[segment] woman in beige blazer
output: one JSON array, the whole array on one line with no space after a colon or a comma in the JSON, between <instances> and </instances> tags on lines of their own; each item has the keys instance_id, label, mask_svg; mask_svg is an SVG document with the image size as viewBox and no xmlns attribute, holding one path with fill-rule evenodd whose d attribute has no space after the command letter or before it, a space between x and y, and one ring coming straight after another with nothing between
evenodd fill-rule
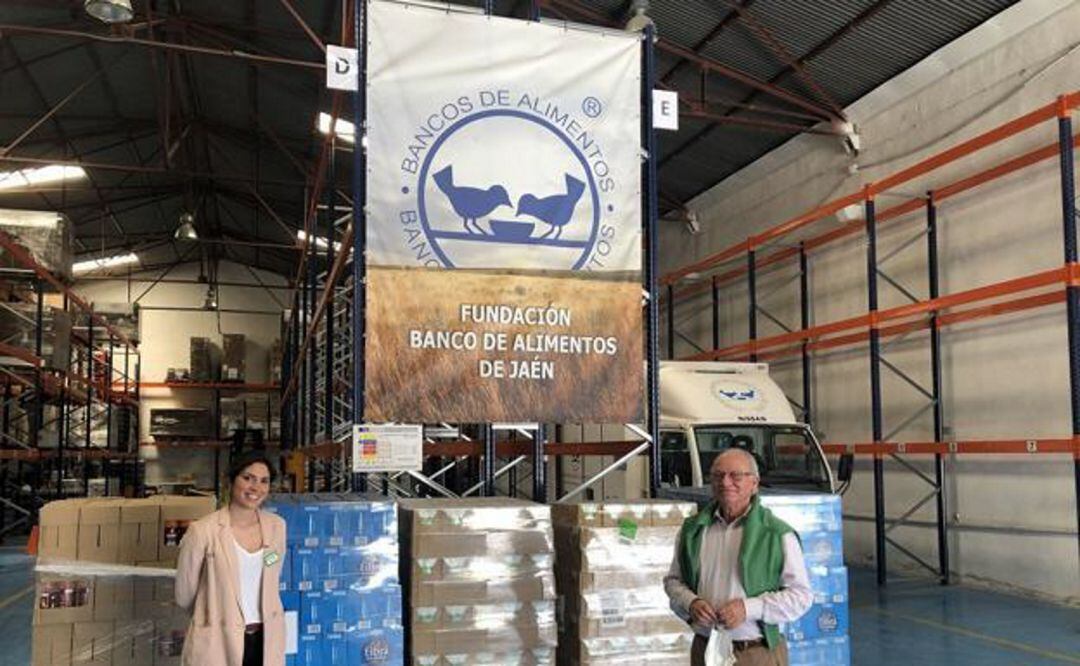
<instances>
[{"instance_id":1,"label":"woman in beige blazer","mask_svg":"<svg viewBox=\"0 0 1080 666\"><path fill-rule=\"evenodd\" d=\"M270 461L260 454L250 454L237 460L230 468L230 501L228 506L197 521L189 527L181 542L176 575L175 594L177 604L192 613L182 655L183 666L283 666L286 640L284 614L279 593L279 579L286 548L286 525L280 517L260 510L274 479L274 470Z\"/></svg>"}]
</instances>

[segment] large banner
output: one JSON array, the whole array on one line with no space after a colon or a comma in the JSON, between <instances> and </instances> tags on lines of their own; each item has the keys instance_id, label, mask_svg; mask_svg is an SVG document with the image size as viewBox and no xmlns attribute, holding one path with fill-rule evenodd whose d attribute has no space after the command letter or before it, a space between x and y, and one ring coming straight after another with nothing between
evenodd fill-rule
<instances>
[{"instance_id":1,"label":"large banner","mask_svg":"<svg viewBox=\"0 0 1080 666\"><path fill-rule=\"evenodd\" d=\"M643 362L640 269L640 36L534 23L382 0L370 2L367 77L368 203L366 421L440 422L546 421L559 422L632 422L641 420Z\"/></svg>"}]
</instances>

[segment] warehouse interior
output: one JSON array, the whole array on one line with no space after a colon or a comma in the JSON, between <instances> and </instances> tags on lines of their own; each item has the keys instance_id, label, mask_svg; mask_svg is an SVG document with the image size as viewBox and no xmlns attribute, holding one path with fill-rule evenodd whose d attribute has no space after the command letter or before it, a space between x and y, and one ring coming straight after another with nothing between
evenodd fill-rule
<instances>
[{"instance_id":1,"label":"warehouse interior","mask_svg":"<svg viewBox=\"0 0 1080 666\"><path fill-rule=\"evenodd\" d=\"M668 606L663 583L682 522L710 497L707 455L664 430L664 362L767 364L768 382L825 462L814 517L805 529L762 476L762 503L793 524L808 554L826 507L835 507L836 560L818 560L838 587L815 602L815 629L784 625L793 664L1080 664L1080 325L1073 118L1080 103L1080 3L1075 0L719 0L338 0L0 0L0 632L13 638L0 664L179 664L188 618L171 602L180 536L169 532L151 555L86 561L90 579L136 578L125 611L96 612L110 588L99 582L91 615L79 615L84 601L50 606L48 590L78 577L95 510L111 499L121 540L128 503L160 532L229 504L228 469L243 451L263 451L279 471L269 505L290 529L280 597L292 626L286 664L689 664L691 630ZM390 198L375 155L387 144L370 118L395 59L366 55L380 49L437 71L457 72L402 36L379 32L394 8L420 21L474 22L496 36L536 24L554 33L633 39L641 131L616 136L636 158L640 263L628 292L643 295L629 393L644 396L638 420L413 418L371 409L382 397L371 380L383 360L378 316L416 306L403 278L379 273L378 209ZM543 542L540 549L509 553L513 595L466 603L550 604L551 612L424 628L424 592L425 575L451 580L454 561L475 559L467 580L505 575L501 550L442 552L434 536L470 529L464 514L513 543ZM305 589L296 567L338 570L383 581L364 589L359 628L321 630L305 610L312 583L330 599L332 574L312 573ZM361 467L362 423L422 423L414 468ZM637 619L611 621L611 599L581 581L638 559L650 574ZM386 547L361 563L348 560L339 532L295 532L316 510L373 525L355 548ZM337 44L355 51L362 42L359 91L327 87ZM677 93L677 129L657 126L658 108L645 90ZM430 384L400 355L417 404ZM588 560L589 537L605 545L605 559ZM446 562L438 575L422 568L424 557ZM513 628L514 639L501 644L500 621Z\"/></svg>"}]
</instances>

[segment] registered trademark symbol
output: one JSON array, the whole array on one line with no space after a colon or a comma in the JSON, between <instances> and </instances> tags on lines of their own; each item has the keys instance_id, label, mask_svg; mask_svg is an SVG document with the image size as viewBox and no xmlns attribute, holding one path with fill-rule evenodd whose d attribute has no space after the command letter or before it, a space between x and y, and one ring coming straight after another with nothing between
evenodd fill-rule
<instances>
[{"instance_id":1,"label":"registered trademark symbol","mask_svg":"<svg viewBox=\"0 0 1080 666\"><path fill-rule=\"evenodd\" d=\"M590 96L583 101L582 108L584 114L591 118L597 118L603 111L603 105L599 99Z\"/></svg>"}]
</instances>

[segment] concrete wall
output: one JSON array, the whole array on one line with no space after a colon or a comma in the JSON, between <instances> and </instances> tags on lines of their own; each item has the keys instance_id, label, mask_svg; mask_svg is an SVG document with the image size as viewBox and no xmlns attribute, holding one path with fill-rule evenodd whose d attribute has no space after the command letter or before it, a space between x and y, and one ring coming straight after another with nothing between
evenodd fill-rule
<instances>
[{"instance_id":1,"label":"concrete wall","mask_svg":"<svg viewBox=\"0 0 1080 666\"><path fill-rule=\"evenodd\" d=\"M271 313L264 314L217 312L201 310L206 298L207 285L162 282L150 288L152 280L162 274L158 272L134 275L132 281L82 281L75 285L75 290L90 301L120 303L137 299L140 306L141 378L143 382L164 382L168 368L190 367L190 337L207 337L221 345L221 333L245 334L247 383L269 382L269 349L279 335L281 304L287 302L286 290L274 290L277 301L264 288L223 286L219 288L218 301L220 310L243 310ZM148 484L188 477L194 478L200 487L213 487L213 453L203 450L141 447L142 456L147 460L146 479ZM149 409L165 407L209 407L213 401L212 391L195 390L144 389L140 406L140 442L149 442ZM248 268L222 261L218 271L218 280L256 284ZM199 273L198 264L186 264L169 271L167 279L195 280ZM259 271L259 277L265 285L282 285L286 281L280 276Z\"/></svg>"},{"instance_id":2,"label":"concrete wall","mask_svg":"<svg viewBox=\"0 0 1080 666\"><path fill-rule=\"evenodd\" d=\"M862 136L865 150L856 158L847 156L833 137L803 136L791 141L690 203L702 221L702 233L691 236L680 223L661 223L662 272L697 260L935 153L1080 88L1080 2L1030 0L1013 7L851 106L847 111ZM952 567L959 575L1074 602L1080 595L1072 459L1068 456L963 456L948 460ZM951 327L943 332L945 413L949 440L1066 437L1071 433L1064 305L1053 306ZM1059 171L1055 158L943 202L939 212L941 293L955 292L1060 266L1063 258ZM829 441L870 441L868 349L863 345L816 354L812 375L815 423ZM823 324L867 312L865 238L861 233L813 252L811 260L812 323ZM878 198L879 211L905 200L895 194L921 193L1056 140L1057 123L1051 122ZM798 328L797 282L783 284L798 268L791 262L760 277L758 294L779 289L760 303L780 319ZM930 490L925 483L892 461L886 461L886 515L897 518ZM927 297L925 240L918 241L881 267L921 299ZM927 400L883 368L884 421L886 434ZM920 332L888 346L886 359L929 386L928 335ZM747 338L746 289L738 286L722 291L722 347ZM676 318L678 330L706 348L711 342L709 301L702 299L680 305ZM852 516L873 516L873 481L868 460L858 463L853 488L845 495L845 511ZM918 556L936 563L935 529L925 524L897 528L891 535ZM924 216L915 214L880 226L879 258L924 228ZM845 526L849 562L873 562L873 524L850 519ZM774 363L774 373L794 398L801 398L801 375L798 360ZM933 439L929 411L893 437L893 441L923 441ZM880 308L908 302L896 289L879 280ZM891 570L916 570L911 560L890 547L887 560ZM759 337L781 333L777 326L759 316ZM932 501L910 519L934 522ZM689 344L678 340L677 357L695 352ZM931 472L925 456L911 458L922 471ZM815 227L818 233L839 224L834 218ZM744 256L729 267L746 265Z\"/></svg>"}]
</instances>

